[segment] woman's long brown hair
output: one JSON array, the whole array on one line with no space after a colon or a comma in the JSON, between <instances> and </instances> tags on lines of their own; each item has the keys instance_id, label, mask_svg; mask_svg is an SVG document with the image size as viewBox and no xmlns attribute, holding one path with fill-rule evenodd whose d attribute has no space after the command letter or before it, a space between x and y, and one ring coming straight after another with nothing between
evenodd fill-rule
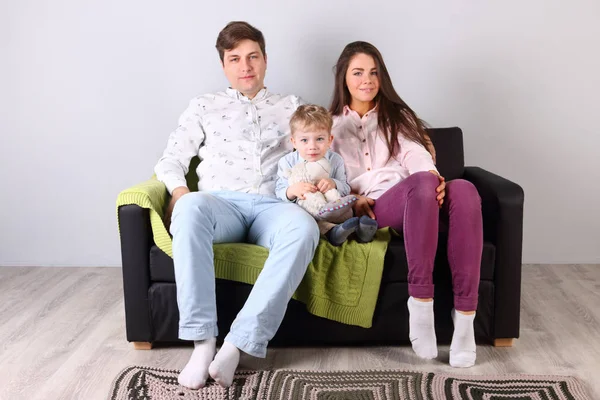
<instances>
[{"instance_id":1,"label":"woman's long brown hair","mask_svg":"<svg viewBox=\"0 0 600 400\"><path fill-rule=\"evenodd\" d=\"M380 131L385 133L385 137L391 158L397 156L399 149L398 134L402 134L406 138L427 147L425 123L417 117L416 113L402 100L395 90L381 54L376 47L369 43L361 41L356 41L347 45L342 52L335 66L335 87L330 112L334 115L342 115L344 106L351 104L351 96L346 83L346 75L351 59L357 54L365 54L371 56L375 62L380 85L378 93L374 99L377 106L378 124Z\"/></svg>"}]
</instances>

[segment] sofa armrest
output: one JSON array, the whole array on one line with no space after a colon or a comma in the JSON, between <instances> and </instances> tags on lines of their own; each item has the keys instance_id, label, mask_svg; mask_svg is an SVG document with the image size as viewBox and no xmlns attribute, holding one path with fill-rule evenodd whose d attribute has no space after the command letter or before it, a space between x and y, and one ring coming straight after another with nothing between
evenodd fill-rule
<instances>
[{"instance_id":1,"label":"sofa armrest","mask_svg":"<svg viewBox=\"0 0 600 400\"><path fill-rule=\"evenodd\" d=\"M149 263L150 251L153 241L149 213L149 209L143 208L137 205L123 205L118 207L118 217L120 233L122 264L123 283L126 323L127 340L131 342L152 342L153 336L148 299L148 292L150 285L150 278Z\"/></svg>"},{"instance_id":2,"label":"sofa armrest","mask_svg":"<svg viewBox=\"0 0 600 400\"><path fill-rule=\"evenodd\" d=\"M477 167L465 167L464 178L475 185L482 200L482 206L484 233L485 238L496 245L496 257L494 277L495 299L494 338L519 338L522 254L524 193L522 188L517 184L497 175Z\"/></svg>"}]
</instances>

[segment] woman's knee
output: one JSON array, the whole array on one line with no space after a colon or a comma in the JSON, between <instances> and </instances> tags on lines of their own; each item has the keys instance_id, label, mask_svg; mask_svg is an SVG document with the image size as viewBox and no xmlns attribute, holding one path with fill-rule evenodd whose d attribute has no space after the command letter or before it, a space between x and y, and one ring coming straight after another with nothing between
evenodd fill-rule
<instances>
[{"instance_id":1,"label":"woman's knee","mask_svg":"<svg viewBox=\"0 0 600 400\"><path fill-rule=\"evenodd\" d=\"M424 200L429 200L427 199L435 200L437 194L436 189L440 185L439 179L436 175L430 172L425 171L423 172L418 172L406 178L408 182L411 186L410 190L413 197L417 197Z\"/></svg>"},{"instance_id":2,"label":"woman's knee","mask_svg":"<svg viewBox=\"0 0 600 400\"><path fill-rule=\"evenodd\" d=\"M469 181L462 179L456 179L446 183L446 197L447 201L473 208L481 208L481 199L475 186Z\"/></svg>"}]
</instances>

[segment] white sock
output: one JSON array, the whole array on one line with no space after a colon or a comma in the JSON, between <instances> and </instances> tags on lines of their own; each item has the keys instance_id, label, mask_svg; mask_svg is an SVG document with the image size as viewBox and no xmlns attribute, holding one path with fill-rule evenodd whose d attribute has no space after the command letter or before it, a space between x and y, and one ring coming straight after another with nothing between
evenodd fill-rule
<instances>
[{"instance_id":1,"label":"white sock","mask_svg":"<svg viewBox=\"0 0 600 400\"><path fill-rule=\"evenodd\" d=\"M471 367L475 364L476 356L476 345L474 335L474 327L473 325L475 314L467 315L460 313L453 309L451 313L454 326L454 332L450 348L450 364L452 367L465 368Z\"/></svg>"},{"instance_id":2,"label":"white sock","mask_svg":"<svg viewBox=\"0 0 600 400\"><path fill-rule=\"evenodd\" d=\"M436 358L438 354L437 347L437 342L434 325L433 301L427 302L416 301L412 296L408 299L409 319L409 336L413 349L418 356L425 359L432 359Z\"/></svg>"},{"instance_id":3,"label":"white sock","mask_svg":"<svg viewBox=\"0 0 600 400\"><path fill-rule=\"evenodd\" d=\"M215 337L208 339L194 342L194 350L187 364L178 377L178 381L180 385L193 389L198 389L205 386L208 375L208 368L216 353L216 338Z\"/></svg>"},{"instance_id":4,"label":"white sock","mask_svg":"<svg viewBox=\"0 0 600 400\"><path fill-rule=\"evenodd\" d=\"M209 367L209 374L220 386L225 387L231 386L236 369L239 363L240 355L239 349L229 342L225 341Z\"/></svg>"}]
</instances>

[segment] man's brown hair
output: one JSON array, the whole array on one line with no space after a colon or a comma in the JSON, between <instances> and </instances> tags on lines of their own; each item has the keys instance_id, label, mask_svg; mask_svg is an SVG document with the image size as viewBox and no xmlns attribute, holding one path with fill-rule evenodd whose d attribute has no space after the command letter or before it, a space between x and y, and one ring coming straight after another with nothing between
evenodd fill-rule
<instances>
[{"instance_id":1,"label":"man's brown hair","mask_svg":"<svg viewBox=\"0 0 600 400\"><path fill-rule=\"evenodd\" d=\"M221 61L224 62L224 52L233 49L242 41L247 39L258 43L263 54L263 56L266 56L265 43L264 37L261 31L244 21L231 21L220 32L216 41L216 45Z\"/></svg>"}]
</instances>

